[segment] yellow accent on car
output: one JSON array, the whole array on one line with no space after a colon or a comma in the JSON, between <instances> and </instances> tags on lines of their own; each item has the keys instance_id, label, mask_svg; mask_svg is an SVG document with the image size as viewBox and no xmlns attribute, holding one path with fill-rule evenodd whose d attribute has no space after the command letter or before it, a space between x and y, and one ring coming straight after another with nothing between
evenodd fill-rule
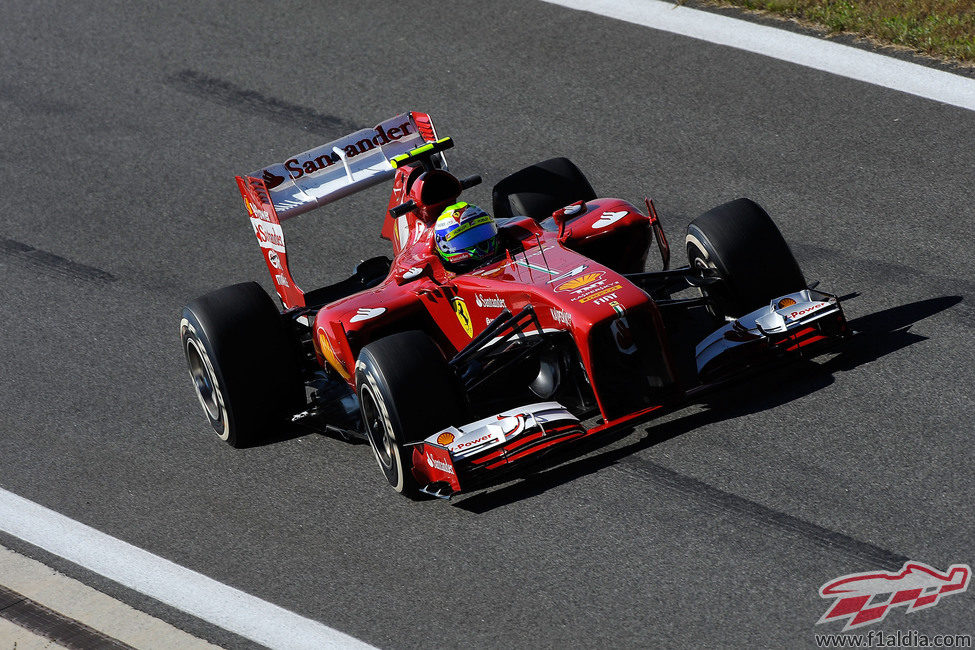
<instances>
[{"instance_id":1,"label":"yellow accent on car","mask_svg":"<svg viewBox=\"0 0 975 650\"><path fill-rule=\"evenodd\" d=\"M344 379L348 380L351 376L332 349L328 341L324 330L319 328L318 335L319 350L329 365Z\"/></svg>"},{"instance_id":2,"label":"yellow accent on car","mask_svg":"<svg viewBox=\"0 0 975 650\"><path fill-rule=\"evenodd\" d=\"M445 239L448 241L480 225L490 223L492 219L489 215L484 215L460 226L448 234Z\"/></svg>"},{"instance_id":3,"label":"yellow accent on car","mask_svg":"<svg viewBox=\"0 0 975 650\"><path fill-rule=\"evenodd\" d=\"M451 444L454 441L455 437L451 432L444 432L438 435L437 444L444 446Z\"/></svg>"},{"instance_id":4,"label":"yellow accent on car","mask_svg":"<svg viewBox=\"0 0 975 650\"><path fill-rule=\"evenodd\" d=\"M427 143L409 151L409 152L395 156L389 160L391 167L395 169L419 155L434 150L435 145L440 145L451 142L451 137L444 137L432 143Z\"/></svg>"},{"instance_id":5,"label":"yellow accent on car","mask_svg":"<svg viewBox=\"0 0 975 650\"><path fill-rule=\"evenodd\" d=\"M600 271L592 272L573 278L555 287L557 291L568 291L580 288L595 282L601 278L604 273Z\"/></svg>"},{"instance_id":6,"label":"yellow accent on car","mask_svg":"<svg viewBox=\"0 0 975 650\"><path fill-rule=\"evenodd\" d=\"M450 298L450 303L457 318L464 330L470 338L473 338L473 324L471 320L469 312L463 299L459 297Z\"/></svg>"}]
</instances>

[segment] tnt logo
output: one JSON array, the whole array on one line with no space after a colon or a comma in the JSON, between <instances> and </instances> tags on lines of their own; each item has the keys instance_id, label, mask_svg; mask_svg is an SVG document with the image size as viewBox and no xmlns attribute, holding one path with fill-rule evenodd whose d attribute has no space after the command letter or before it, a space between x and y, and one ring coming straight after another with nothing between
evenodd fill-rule
<instances>
[{"instance_id":1,"label":"tnt logo","mask_svg":"<svg viewBox=\"0 0 975 650\"><path fill-rule=\"evenodd\" d=\"M824 584L818 592L823 599L836 599L834 603L816 624L847 619L844 631L883 621L891 607L906 606L909 613L936 605L943 596L958 594L967 590L971 572L970 566L961 564L952 565L945 574L920 562L906 562L899 572L880 571L846 575Z\"/></svg>"}]
</instances>

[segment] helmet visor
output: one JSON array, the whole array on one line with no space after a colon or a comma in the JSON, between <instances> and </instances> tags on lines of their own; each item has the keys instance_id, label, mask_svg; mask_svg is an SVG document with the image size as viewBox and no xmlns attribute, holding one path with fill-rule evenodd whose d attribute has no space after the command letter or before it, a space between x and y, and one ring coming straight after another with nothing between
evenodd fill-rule
<instances>
[{"instance_id":1,"label":"helmet visor","mask_svg":"<svg viewBox=\"0 0 975 650\"><path fill-rule=\"evenodd\" d=\"M445 239L449 248L455 251L470 249L494 239L498 232L495 222L489 215L484 214L448 233Z\"/></svg>"}]
</instances>

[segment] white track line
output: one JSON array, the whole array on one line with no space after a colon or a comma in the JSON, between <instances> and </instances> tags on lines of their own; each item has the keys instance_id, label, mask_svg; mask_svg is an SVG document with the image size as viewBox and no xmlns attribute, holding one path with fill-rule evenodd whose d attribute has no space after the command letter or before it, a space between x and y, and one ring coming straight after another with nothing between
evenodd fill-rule
<instances>
[{"instance_id":1,"label":"white track line","mask_svg":"<svg viewBox=\"0 0 975 650\"><path fill-rule=\"evenodd\" d=\"M0 488L0 530L159 601L246 638L272 648L371 648L367 644L316 621L301 616L219 582L94 529Z\"/></svg>"},{"instance_id":2,"label":"white track line","mask_svg":"<svg viewBox=\"0 0 975 650\"><path fill-rule=\"evenodd\" d=\"M660 30L678 34L767 56L975 111L975 80L826 40L681 6L659 0L543 0L552 4L593 13Z\"/></svg>"}]
</instances>

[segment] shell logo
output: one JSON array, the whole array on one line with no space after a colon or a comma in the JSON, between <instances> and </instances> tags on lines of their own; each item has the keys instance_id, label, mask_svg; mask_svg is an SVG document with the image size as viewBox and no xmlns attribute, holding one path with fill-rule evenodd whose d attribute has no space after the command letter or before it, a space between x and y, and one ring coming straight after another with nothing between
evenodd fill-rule
<instances>
[{"instance_id":1,"label":"shell logo","mask_svg":"<svg viewBox=\"0 0 975 650\"><path fill-rule=\"evenodd\" d=\"M571 279L555 287L557 291L568 291L580 288L592 283L599 279L603 276L603 272L599 271L596 272L588 273Z\"/></svg>"},{"instance_id":2,"label":"shell logo","mask_svg":"<svg viewBox=\"0 0 975 650\"><path fill-rule=\"evenodd\" d=\"M437 444L444 446L448 445L454 441L454 435L449 432L442 432L437 438Z\"/></svg>"}]
</instances>

